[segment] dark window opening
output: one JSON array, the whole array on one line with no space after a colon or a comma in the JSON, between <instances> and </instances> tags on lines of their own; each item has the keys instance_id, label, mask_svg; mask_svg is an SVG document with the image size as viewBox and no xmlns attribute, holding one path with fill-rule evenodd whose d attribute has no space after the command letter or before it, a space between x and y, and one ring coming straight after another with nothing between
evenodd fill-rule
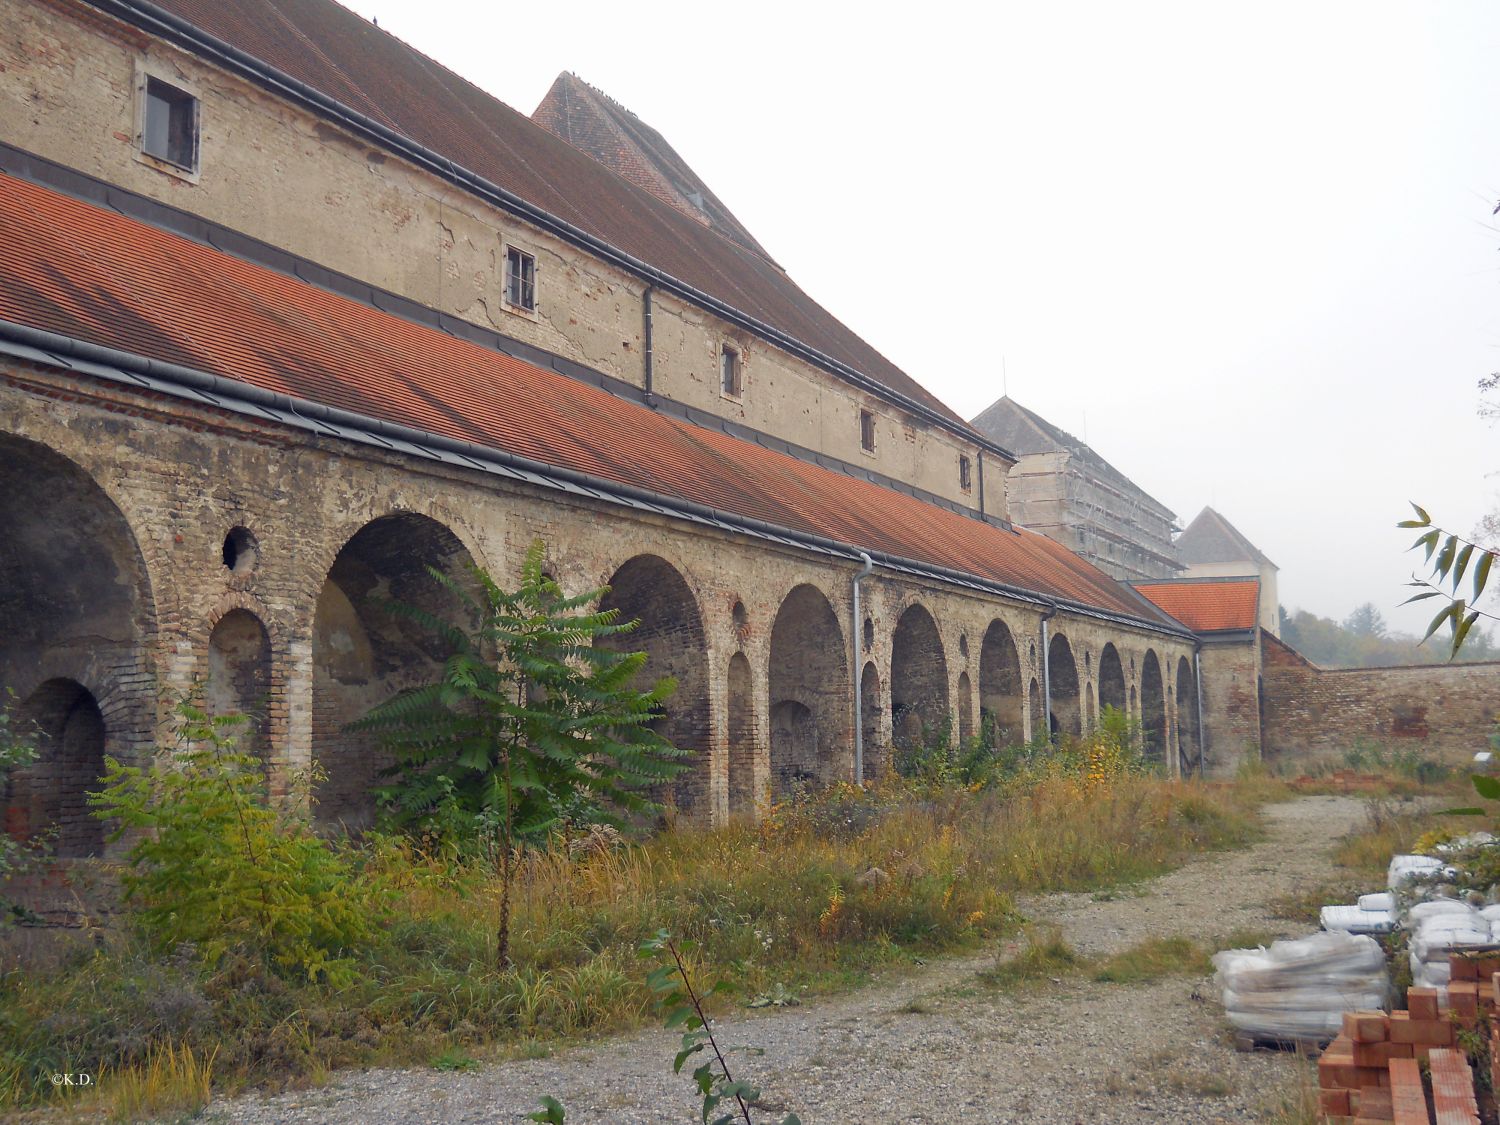
<instances>
[{"instance_id":1,"label":"dark window opening","mask_svg":"<svg viewBox=\"0 0 1500 1125\"><path fill-rule=\"evenodd\" d=\"M972 469L969 457L961 455L959 459L959 472L961 489L968 492L972 487Z\"/></svg>"},{"instance_id":2,"label":"dark window opening","mask_svg":"<svg viewBox=\"0 0 1500 1125\"><path fill-rule=\"evenodd\" d=\"M246 573L253 568L257 557L257 542L253 534L244 526L236 526L229 531L224 540L222 550L222 559L224 566L232 572L241 574Z\"/></svg>"},{"instance_id":3,"label":"dark window opening","mask_svg":"<svg viewBox=\"0 0 1500 1125\"><path fill-rule=\"evenodd\" d=\"M156 78L148 77L146 81L144 125L142 137L142 152L187 171L196 171L198 151L198 99Z\"/></svg>"},{"instance_id":4,"label":"dark window opening","mask_svg":"<svg viewBox=\"0 0 1500 1125\"><path fill-rule=\"evenodd\" d=\"M873 413L867 410L860 410L860 433L861 447L866 451L875 451L875 419Z\"/></svg>"},{"instance_id":5,"label":"dark window opening","mask_svg":"<svg viewBox=\"0 0 1500 1125\"><path fill-rule=\"evenodd\" d=\"M721 390L724 395L738 398L742 392L742 374L738 351L724 344L720 351Z\"/></svg>"},{"instance_id":6,"label":"dark window opening","mask_svg":"<svg viewBox=\"0 0 1500 1125\"><path fill-rule=\"evenodd\" d=\"M535 260L533 256L510 246L507 250L505 285L505 299L509 305L528 311L535 311Z\"/></svg>"}]
</instances>

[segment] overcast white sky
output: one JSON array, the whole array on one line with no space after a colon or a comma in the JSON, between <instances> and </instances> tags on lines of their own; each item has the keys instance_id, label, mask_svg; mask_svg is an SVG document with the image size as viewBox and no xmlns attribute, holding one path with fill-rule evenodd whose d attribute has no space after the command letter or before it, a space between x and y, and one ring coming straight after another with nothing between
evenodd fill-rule
<instances>
[{"instance_id":1,"label":"overcast white sky","mask_svg":"<svg viewBox=\"0 0 1500 1125\"><path fill-rule=\"evenodd\" d=\"M1002 365L1014 398L1080 436L1188 522L1205 503L1218 508L1281 567L1281 602L1338 618L1372 600L1397 627L1421 631L1424 606L1397 611L1413 561L1393 525L1412 498L1461 531L1500 500L1500 429L1476 418L1476 379L1500 366L1500 235L1489 216L1500 191L1500 5L1484 2L1111 3L883 4L620 2L518 5L441 0L357 0L352 7L527 114L561 70L572 70L656 126L806 291L968 418L1002 394Z\"/></svg>"}]
</instances>

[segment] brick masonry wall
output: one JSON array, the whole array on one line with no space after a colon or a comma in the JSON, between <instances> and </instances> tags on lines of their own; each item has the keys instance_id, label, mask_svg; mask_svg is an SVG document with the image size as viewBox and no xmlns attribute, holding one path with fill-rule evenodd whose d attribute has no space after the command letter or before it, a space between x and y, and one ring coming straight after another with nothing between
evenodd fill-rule
<instances>
[{"instance_id":1,"label":"brick masonry wall","mask_svg":"<svg viewBox=\"0 0 1500 1125\"><path fill-rule=\"evenodd\" d=\"M223 692L260 696L273 780L318 761L331 773L319 811L330 821L358 821L369 813L362 791L372 749L339 734L341 721L431 666L436 655L373 614L372 599L402 592L424 564L473 560L511 584L533 539L547 543L547 569L569 593L619 580L620 597L655 620L647 625L653 670L677 673L685 685L667 711L699 763L677 794L679 803L706 820L748 810L771 783L772 706L787 699L808 709L816 726L814 774L827 781L852 772L852 680L849 674L851 580L858 566L728 533L285 429L208 408L30 366L0 366L0 461L48 481L62 464L98 485L87 541L59 543L71 559L136 558L142 574L139 618L124 659L101 665L85 643L11 654L0 671L23 700L52 678L70 678L100 703L104 752L136 761L170 741L170 703L196 680L227 672ZM1014 709L1030 738L1040 672L1040 613L1021 603L877 570L863 585L862 666L869 770L883 767L892 738L891 682L926 684L961 728L977 729L981 701L1017 687L981 669L982 639L996 620L1004 623L1016 647L1023 695ZM1097 715L1097 667L1104 644L1117 648L1134 709L1148 651L1170 669L1192 650L1176 638L1063 612L1049 624L1072 647L1083 714ZM896 623L917 606L935 627L911 653L895 651ZM7 513L19 542L52 525L44 503ZM67 632L87 607L64 600L35 608L48 628ZM253 558L227 566L225 539L236 528L254 536ZM821 623L820 629L776 629L787 605ZM1175 749L1179 716L1172 679L1167 677L1167 738ZM653 606L651 594L675 589L669 606ZM36 622L16 621L17 636L36 634ZM269 660L247 617L264 627ZM922 676L905 664L916 652Z\"/></svg>"},{"instance_id":2,"label":"brick masonry wall","mask_svg":"<svg viewBox=\"0 0 1500 1125\"><path fill-rule=\"evenodd\" d=\"M1458 761L1486 747L1500 710L1500 662L1324 671L1277 639L1262 635L1264 696L1263 740L1267 755L1337 755L1359 740L1388 747L1411 746L1424 748Z\"/></svg>"},{"instance_id":3,"label":"brick masonry wall","mask_svg":"<svg viewBox=\"0 0 1500 1125\"><path fill-rule=\"evenodd\" d=\"M1243 761L1260 758L1262 737L1259 706L1260 654L1258 638L1234 643L1205 642L1201 651L1205 770L1207 776L1232 777Z\"/></svg>"}]
</instances>

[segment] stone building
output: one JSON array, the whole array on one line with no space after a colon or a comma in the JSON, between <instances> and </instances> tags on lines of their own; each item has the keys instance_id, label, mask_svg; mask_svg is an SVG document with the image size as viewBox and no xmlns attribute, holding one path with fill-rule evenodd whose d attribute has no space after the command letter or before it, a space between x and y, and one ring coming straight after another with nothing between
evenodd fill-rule
<instances>
[{"instance_id":1,"label":"stone building","mask_svg":"<svg viewBox=\"0 0 1500 1125\"><path fill-rule=\"evenodd\" d=\"M1004 395L972 420L974 427L1011 451L1018 459L1009 474L1009 513L1016 523L1053 538L1114 577L1123 580L1171 578L1182 568L1171 537L1175 529L1175 515L1113 466L1087 444Z\"/></svg>"},{"instance_id":2,"label":"stone building","mask_svg":"<svg viewBox=\"0 0 1500 1125\"><path fill-rule=\"evenodd\" d=\"M609 585L607 604L644 623L628 642L648 652L647 674L680 681L660 723L694 758L671 797L688 816L720 821L792 782L870 777L900 741L946 725L967 738L991 715L1003 739L1090 729L1106 704L1143 718L1164 761L1197 763L1196 638L1188 627L1058 543L1010 522L1005 446L975 429L806 296L659 138L604 105L559 111L561 83L531 121L329 0L21 0L0 7L0 679L47 735L44 756L6 795L6 828L21 834L56 824L62 855L94 855L104 844L83 800L106 755L138 762L166 742L172 702L200 683L213 707L245 711L274 783L315 762L325 773L316 812L329 825L366 823L379 751L345 725L388 694L431 677L442 655L431 637L382 609L391 598L443 611L429 565L463 580L470 562L509 582L534 539L546 543L549 572L570 592ZM587 150L586 121L618 130L640 159L632 177Z\"/></svg>"},{"instance_id":3,"label":"stone building","mask_svg":"<svg viewBox=\"0 0 1500 1125\"><path fill-rule=\"evenodd\" d=\"M1190 578L1255 577L1261 591L1258 617L1259 627L1276 638L1280 636L1279 603L1276 565L1223 516L1211 507L1205 507L1179 536L1175 544L1184 565L1183 575Z\"/></svg>"}]
</instances>

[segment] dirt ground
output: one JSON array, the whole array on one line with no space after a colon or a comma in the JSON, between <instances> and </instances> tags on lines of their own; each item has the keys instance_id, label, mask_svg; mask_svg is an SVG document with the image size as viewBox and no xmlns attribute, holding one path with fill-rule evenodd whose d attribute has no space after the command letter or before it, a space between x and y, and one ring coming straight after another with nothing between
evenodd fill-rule
<instances>
[{"instance_id":1,"label":"dirt ground","mask_svg":"<svg viewBox=\"0 0 1500 1125\"><path fill-rule=\"evenodd\" d=\"M1235 1052L1211 978L1176 976L1142 984L1103 984L1078 973L1020 989L996 990L979 976L996 961L994 951L979 957L945 959L846 995L801 1006L731 1014L714 1025L738 1073L764 1089L758 1122L772 1122L794 1109L804 1123L915 1123L1239 1122L1271 1119L1299 1082L1299 1063L1289 1054ZM652 1029L539 1058L506 1062L463 1073L381 1070L342 1075L317 1090L217 1102L204 1116L215 1122L438 1123L522 1121L547 1092L567 1105L569 1123L682 1123L698 1119L690 1081L670 1072L677 1035ZM1077 951L1092 958L1129 948L1146 938L1178 935L1209 943L1237 931L1296 937L1311 927L1270 917L1267 905L1279 896L1328 880L1332 842L1364 821L1365 805L1353 797L1312 796L1269 807L1267 839L1245 850L1208 855L1168 875L1110 893L1031 896L1019 903L1027 918L1058 929Z\"/></svg>"}]
</instances>

